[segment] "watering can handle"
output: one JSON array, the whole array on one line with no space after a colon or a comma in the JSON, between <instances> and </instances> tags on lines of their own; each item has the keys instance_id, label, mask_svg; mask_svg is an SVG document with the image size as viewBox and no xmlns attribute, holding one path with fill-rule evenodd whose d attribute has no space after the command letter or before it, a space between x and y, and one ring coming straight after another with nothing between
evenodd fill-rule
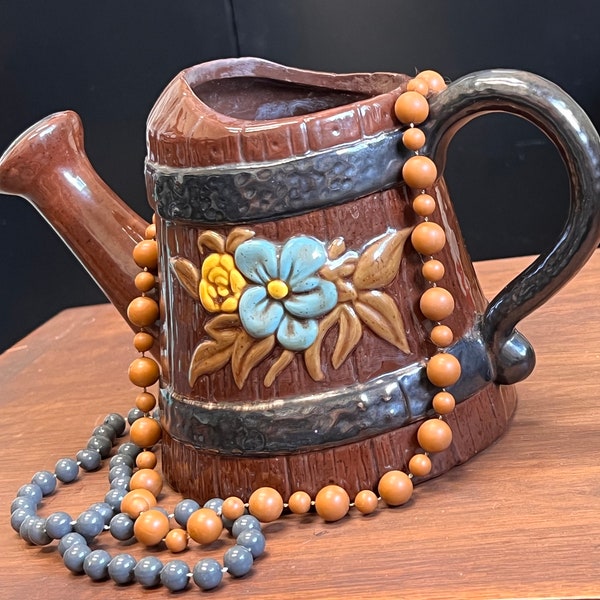
<instances>
[{"instance_id":1,"label":"watering can handle","mask_svg":"<svg viewBox=\"0 0 600 600\"><path fill-rule=\"evenodd\" d=\"M447 148L453 136L463 125L480 115L493 112L511 113L524 118L538 127L557 147L567 168L570 182L570 208L565 226L557 242L549 252L540 256L491 300L482 320L481 331L483 339L494 359L497 383L513 383L527 376L533 367L533 355L528 366L522 355L528 351L526 341L514 329L518 322L540 306L556 292L583 266L599 243L600 235L600 139L591 121L575 101L556 85L539 76L527 72L508 70L490 70L473 73L458 80L430 100L430 116L424 129L427 137L427 144L423 151L437 163L439 172L443 171Z\"/></svg>"}]
</instances>

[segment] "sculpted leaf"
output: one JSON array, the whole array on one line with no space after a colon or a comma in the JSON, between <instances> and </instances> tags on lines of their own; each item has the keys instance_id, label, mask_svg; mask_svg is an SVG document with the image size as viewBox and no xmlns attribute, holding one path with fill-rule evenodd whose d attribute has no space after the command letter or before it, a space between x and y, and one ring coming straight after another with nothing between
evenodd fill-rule
<instances>
[{"instance_id":1,"label":"sculpted leaf","mask_svg":"<svg viewBox=\"0 0 600 600\"><path fill-rule=\"evenodd\" d=\"M317 337L315 341L304 353L305 365L309 374L313 380L318 381L323 380L325 376L322 370L321 363L321 352L323 340L330 328L334 326L338 319L341 308L341 305L338 305L320 321Z\"/></svg>"},{"instance_id":2,"label":"sculpted leaf","mask_svg":"<svg viewBox=\"0 0 600 600\"><path fill-rule=\"evenodd\" d=\"M190 386L193 386L199 377L217 371L226 366L230 360L233 350L233 345L230 343L222 343L212 340L208 340L198 345L193 353L188 374Z\"/></svg>"},{"instance_id":3,"label":"sculpted leaf","mask_svg":"<svg viewBox=\"0 0 600 600\"><path fill-rule=\"evenodd\" d=\"M228 236L225 244L225 248L228 253L233 255L238 246L245 241L255 236L255 232L251 230L239 227L237 227L231 231Z\"/></svg>"},{"instance_id":4,"label":"sculpted leaf","mask_svg":"<svg viewBox=\"0 0 600 600\"><path fill-rule=\"evenodd\" d=\"M190 296L199 301L199 286L201 275L199 269L190 261L184 258L179 257L170 259L170 265L171 269L180 283Z\"/></svg>"},{"instance_id":5,"label":"sculpted leaf","mask_svg":"<svg viewBox=\"0 0 600 600\"><path fill-rule=\"evenodd\" d=\"M242 388L251 370L261 362L272 350L275 344L275 335L271 335L261 340L256 340L244 331L237 337L233 346L233 350L231 362L234 380L238 388Z\"/></svg>"},{"instance_id":6,"label":"sculpted leaf","mask_svg":"<svg viewBox=\"0 0 600 600\"><path fill-rule=\"evenodd\" d=\"M292 361L295 355L295 352L288 350L284 350L278 358L273 364L270 368L266 375L264 379L264 383L265 387L270 387L278 376Z\"/></svg>"},{"instance_id":7,"label":"sculpted leaf","mask_svg":"<svg viewBox=\"0 0 600 600\"><path fill-rule=\"evenodd\" d=\"M221 254L225 253L225 241L222 235L214 231L206 230L201 233L198 237L197 243L201 254L203 247L205 247L214 252Z\"/></svg>"},{"instance_id":8,"label":"sculpted leaf","mask_svg":"<svg viewBox=\"0 0 600 600\"><path fill-rule=\"evenodd\" d=\"M205 325L205 330L213 339L225 343L233 343L237 337L241 334L242 329L238 314L222 313L208 321Z\"/></svg>"},{"instance_id":9,"label":"sculpted leaf","mask_svg":"<svg viewBox=\"0 0 600 600\"><path fill-rule=\"evenodd\" d=\"M352 350L356 347L362 336L362 325L355 311L349 305L341 305L339 320L339 331L337 340L332 357L333 368L337 369L342 365Z\"/></svg>"}]
</instances>

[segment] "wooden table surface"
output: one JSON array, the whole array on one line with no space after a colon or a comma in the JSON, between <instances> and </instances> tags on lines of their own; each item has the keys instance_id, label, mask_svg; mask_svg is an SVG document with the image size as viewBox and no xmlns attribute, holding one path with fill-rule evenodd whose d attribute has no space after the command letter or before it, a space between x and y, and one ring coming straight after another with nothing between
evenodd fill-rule
<instances>
[{"instance_id":1,"label":"wooden table surface","mask_svg":"<svg viewBox=\"0 0 600 600\"><path fill-rule=\"evenodd\" d=\"M354 513L339 522L327 524L315 516L301 517L291 515L266 526L267 551L247 577L235 581L226 575L222 586L211 596L226 598L503 598L528 597L545 598L600 598L600 256L598 252L579 275L548 303L519 326L535 346L539 363L530 378L519 385L519 407L508 431L498 442L477 457L440 478L418 487L409 505L363 517ZM4 516L0 521L0 597L14 599L162 598L174 596L164 588L145 590L138 585L118 586L110 581L95 584L86 576L71 575L63 565L55 545L36 547L25 544L9 526L9 506L19 486L29 481L35 470L52 469L60 457L72 457L85 445L92 429L111 411L126 412L132 404L135 391L125 373L133 354L130 331L110 305L67 309L0 356L0 398L2 434L0 493ZM64 509L74 516L104 496L107 486L105 469L63 487L43 501L41 515ZM527 258L491 261L478 264L481 281L489 297L529 262ZM226 539L207 550L194 547L181 556L192 566L203 555L220 558L231 542ZM100 545L114 554L119 546L138 558L153 552L120 544L105 534ZM180 497L168 490L161 504L171 509ZM193 583L186 595L196 597L200 592Z\"/></svg>"}]
</instances>

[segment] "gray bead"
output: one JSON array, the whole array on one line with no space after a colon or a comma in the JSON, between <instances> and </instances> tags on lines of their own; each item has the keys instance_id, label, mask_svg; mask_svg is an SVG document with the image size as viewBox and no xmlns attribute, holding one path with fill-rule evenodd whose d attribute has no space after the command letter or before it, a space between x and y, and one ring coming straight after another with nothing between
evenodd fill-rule
<instances>
[{"instance_id":1,"label":"gray bead","mask_svg":"<svg viewBox=\"0 0 600 600\"><path fill-rule=\"evenodd\" d=\"M157 558L153 556L149 556L141 559L136 565L134 569L134 575L137 582L144 587L147 588L156 586L160 584L161 578L160 574L163 568L162 562Z\"/></svg>"},{"instance_id":2,"label":"gray bead","mask_svg":"<svg viewBox=\"0 0 600 600\"><path fill-rule=\"evenodd\" d=\"M78 476L79 472L79 467L76 461L72 459L68 458L63 458L56 462L55 469L55 475L61 482L66 483L70 483L76 480Z\"/></svg>"},{"instance_id":3,"label":"gray bead","mask_svg":"<svg viewBox=\"0 0 600 600\"><path fill-rule=\"evenodd\" d=\"M127 420L130 425L134 423L135 421L144 416L144 412L139 409L135 407L130 409L128 413Z\"/></svg>"},{"instance_id":4,"label":"gray bead","mask_svg":"<svg viewBox=\"0 0 600 600\"><path fill-rule=\"evenodd\" d=\"M10 511L11 513L20 508L31 511L30 515L36 512L38 504L33 498L26 496L18 496L12 501Z\"/></svg>"},{"instance_id":5,"label":"gray bead","mask_svg":"<svg viewBox=\"0 0 600 600\"><path fill-rule=\"evenodd\" d=\"M76 532L81 534L85 539L90 541L103 531L104 527L104 520L101 514L94 510L86 510L81 513L76 520L73 528Z\"/></svg>"},{"instance_id":6,"label":"gray bead","mask_svg":"<svg viewBox=\"0 0 600 600\"><path fill-rule=\"evenodd\" d=\"M114 444L116 440L117 436L115 429L111 426L107 424L102 424L94 428L92 435L96 436L97 435L105 437L111 440L111 443Z\"/></svg>"},{"instance_id":7,"label":"gray bead","mask_svg":"<svg viewBox=\"0 0 600 600\"><path fill-rule=\"evenodd\" d=\"M108 491L104 497L104 501L110 505L113 509L116 512L120 511L121 502L127 492L123 489L113 488Z\"/></svg>"},{"instance_id":8,"label":"gray bead","mask_svg":"<svg viewBox=\"0 0 600 600\"><path fill-rule=\"evenodd\" d=\"M85 538L76 532L72 532L67 534L61 538L58 545L58 550L62 557L66 551L74 544L87 545Z\"/></svg>"},{"instance_id":9,"label":"gray bead","mask_svg":"<svg viewBox=\"0 0 600 600\"><path fill-rule=\"evenodd\" d=\"M127 455L134 459L135 459L142 450L142 448L131 442L127 442L120 445L118 449L118 453Z\"/></svg>"},{"instance_id":10,"label":"gray bead","mask_svg":"<svg viewBox=\"0 0 600 600\"><path fill-rule=\"evenodd\" d=\"M47 496L54 492L56 485L56 478L54 474L49 471L37 471L32 478L32 483L38 485L42 492L43 496Z\"/></svg>"},{"instance_id":11,"label":"gray bead","mask_svg":"<svg viewBox=\"0 0 600 600\"><path fill-rule=\"evenodd\" d=\"M41 502L43 495L42 491L39 485L33 483L29 483L24 485L20 487L17 493L17 497L25 497L30 499L35 502L36 506Z\"/></svg>"},{"instance_id":12,"label":"gray bead","mask_svg":"<svg viewBox=\"0 0 600 600\"><path fill-rule=\"evenodd\" d=\"M126 421L122 416L117 413L111 413L104 418L104 423L112 427L115 431L117 436L121 436L124 432L126 427Z\"/></svg>"},{"instance_id":13,"label":"gray bead","mask_svg":"<svg viewBox=\"0 0 600 600\"><path fill-rule=\"evenodd\" d=\"M223 499L219 498L212 498L206 502L203 506L204 508L208 508L216 512L219 517L222 513Z\"/></svg>"},{"instance_id":14,"label":"gray bead","mask_svg":"<svg viewBox=\"0 0 600 600\"><path fill-rule=\"evenodd\" d=\"M81 468L88 472L97 470L101 466L102 462L102 457L98 451L86 448L79 451L76 456L76 460L80 463Z\"/></svg>"},{"instance_id":15,"label":"gray bead","mask_svg":"<svg viewBox=\"0 0 600 600\"><path fill-rule=\"evenodd\" d=\"M22 508L18 508L11 513L11 527L18 533L20 533L20 528L22 524L26 517L33 516L35 515L35 512L30 509Z\"/></svg>"},{"instance_id":16,"label":"gray bead","mask_svg":"<svg viewBox=\"0 0 600 600\"><path fill-rule=\"evenodd\" d=\"M43 546L49 544L53 539L47 534L45 526L45 518L37 518L30 521L28 528L28 533L29 541L34 544L39 546Z\"/></svg>"},{"instance_id":17,"label":"gray bead","mask_svg":"<svg viewBox=\"0 0 600 600\"><path fill-rule=\"evenodd\" d=\"M113 480L118 477L131 477L132 473L133 473L133 469L127 465L121 464L123 465L117 465L113 467L109 470L108 477L109 483Z\"/></svg>"},{"instance_id":18,"label":"gray bead","mask_svg":"<svg viewBox=\"0 0 600 600\"><path fill-rule=\"evenodd\" d=\"M49 536L54 539L61 539L73 530L72 519L68 513L60 511L58 511L49 515L46 519L46 531Z\"/></svg>"},{"instance_id":19,"label":"gray bead","mask_svg":"<svg viewBox=\"0 0 600 600\"><path fill-rule=\"evenodd\" d=\"M120 476L113 479L110 483L110 487L113 489L118 489L126 491L129 491L129 486L131 477L127 476Z\"/></svg>"},{"instance_id":20,"label":"gray bead","mask_svg":"<svg viewBox=\"0 0 600 600\"><path fill-rule=\"evenodd\" d=\"M109 529L112 536L119 541L126 541L132 538L133 536L134 521L125 513L118 513L110 521Z\"/></svg>"},{"instance_id":21,"label":"gray bead","mask_svg":"<svg viewBox=\"0 0 600 600\"><path fill-rule=\"evenodd\" d=\"M101 457L104 459L108 458L112 449L112 443L110 439L106 437L98 435L93 435L88 441L87 445L87 449L94 450L100 453Z\"/></svg>"},{"instance_id":22,"label":"gray bead","mask_svg":"<svg viewBox=\"0 0 600 600\"><path fill-rule=\"evenodd\" d=\"M89 509L98 512L102 516L105 526L109 524L114 514L112 506L105 502L97 502L89 507Z\"/></svg>"},{"instance_id":23,"label":"gray bead","mask_svg":"<svg viewBox=\"0 0 600 600\"><path fill-rule=\"evenodd\" d=\"M213 589L221 583L223 576L222 566L214 559L208 558L200 561L196 564L193 570L193 579L197 586L204 590L208 590Z\"/></svg>"},{"instance_id":24,"label":"gray bead","mask_svg":"<svg viewBox=\"0 0 600 600\"><path fill-rule=\"evenodd\" d=\"M133 469L135 462L134 458L126 454L120 454L118 453L111 457L109 462L109 466L111 469L116 466L125 465Z\"/></svg>"},{"instance_id":25,"label":"gray bead","mask_svg":"<svg viewBox=\"0 0 600 600\"><path fill-rule=\"evenodd\" d=\"M176 559L166 563L160 575L161 583L171 591L175 592L185 589L189 583L189 576L190 570L188 565L184 561Z\"/></svg>"},{"instance_id":26,"label":"gray bead","mask_svg":"<svg viewBox=\"0 0 600 600\"><path fill-rule=\"evenodd\" d=\"M232 529L232 535L237 538L238 535L243 531L247 529L256 529L260 531L261 527L260 523L256 517L249 515L244 515L235 520Z\"/></svg>"},{"instance_id":27,"label":"gray bead","mask_svg":"<svg viewBox=\"0 0 600 600\"><path fill-rule=\"evenodd\" d=\"M22 521L19 530L19 536L26 542L32 544L32 542L29 536L29 532L31 524L36 520L42 518L35 515L27 515Z\"/></svg>"},{"instance_id":28,"label":"gray bead","mask_svg":"<svg viewBox=\"0 0 600 600\"><path fill-rule=\"evenodd\" d=\"M264 535L257 529L246 529L238 535L236 540L237 544L246 548L252 553L253 558L256 558L264 553L266 542Z\"/></svg>"},{"instance_id":29,"label":"gray bead","mask_svg":"<svg viewBox=\"0 0 600 600\"><path fill-rule=\"evenodd\" d=\"M123 553L115 556L110 562L108 566L108 573L110 578L116 583L122 585L130 583L134 580L134 569L136 565L136 560L129 554Z\"/></svg>"},{"instance_id":30,"label":"gray bead","mask_svg":"<svg viewBox=\"0 0 600 600\"><path fill-rule=\"evenodd\" d=\"M200 508L199 503L192 499L183 499L175 505L174 513L174 517L177 522L181 527L185 528L190 515L194 512Z\"/></svg>"},{"instance_id":31,"label":"gray bead","mask_svg":"<svg viewBox=\"0 0 600 600\"><path fill-rule=\"evenodd\" d=\"M63 562L68 569L74 573L83 573L83 566L86 556L90 554L91 550L85 543L75 543L66 550L63 555Z\"/></svg>"},{"instance_id":32,"label":"gray bead","mask_svg":"<svg viewBox=\"0 0 600 600\"><path fill-rule=\"evenodd\" d=\"M83 568L84 572L94 581L99 581L108 578L108 566L111 560L110 554L106 551L101 549L97 549L92 551L84 558Z\"/></svg>"},{"instance_id":33,"label":"gray bead","mask_svg":"<svg viewBox=\"0 0 600 600\"><path fill-rule=\"evenodd\" d=\"M225 566L230 574L235 577L241 577L247 574L251 570L253 563L253 558L252 554L248 549L238 545L236 545L225 552L223 561Z\"/></svg>"}]
</instances>

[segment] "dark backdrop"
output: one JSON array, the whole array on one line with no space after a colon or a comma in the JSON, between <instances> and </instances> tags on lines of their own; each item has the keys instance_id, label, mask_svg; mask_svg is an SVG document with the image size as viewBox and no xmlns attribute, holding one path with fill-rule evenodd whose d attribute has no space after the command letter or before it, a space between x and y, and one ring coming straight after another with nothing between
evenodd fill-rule
<instances>
[{"instance_id":1,"label":"dark backdrop","mask_svg":"<svg viewBox=\"0 0 600 600\"><path fill-rule=\"evenodd\" d=\"M542 74L567 90L600 126L600 76L598 72L600 4L591 1L507 0L492 3L479 0L219 0L146 0L142 2L63 0L59 2L0 0L0 151L31 123L52 112L70 108L80 113L86 132L86 147L96 169L115 191L148 219L150 215L143 186L144 130L146 116L163 87L181 68L219 57L255 55L293 66L330 71L396 71L410 73L432 67L452 79L475 70L498 67L518 68ZM492 115L478 119L460 131L452 143L446 175L472 258L481 259L536 253L547 248L558 234L567 211L568 191L563 166L553 146L534 127L512 116ZM0 293L0 352L64 307L104 301L104 297L63 244L32 207L19 198L0 196L0 251L3 283Z\"/></svg>"}]
</instances>

